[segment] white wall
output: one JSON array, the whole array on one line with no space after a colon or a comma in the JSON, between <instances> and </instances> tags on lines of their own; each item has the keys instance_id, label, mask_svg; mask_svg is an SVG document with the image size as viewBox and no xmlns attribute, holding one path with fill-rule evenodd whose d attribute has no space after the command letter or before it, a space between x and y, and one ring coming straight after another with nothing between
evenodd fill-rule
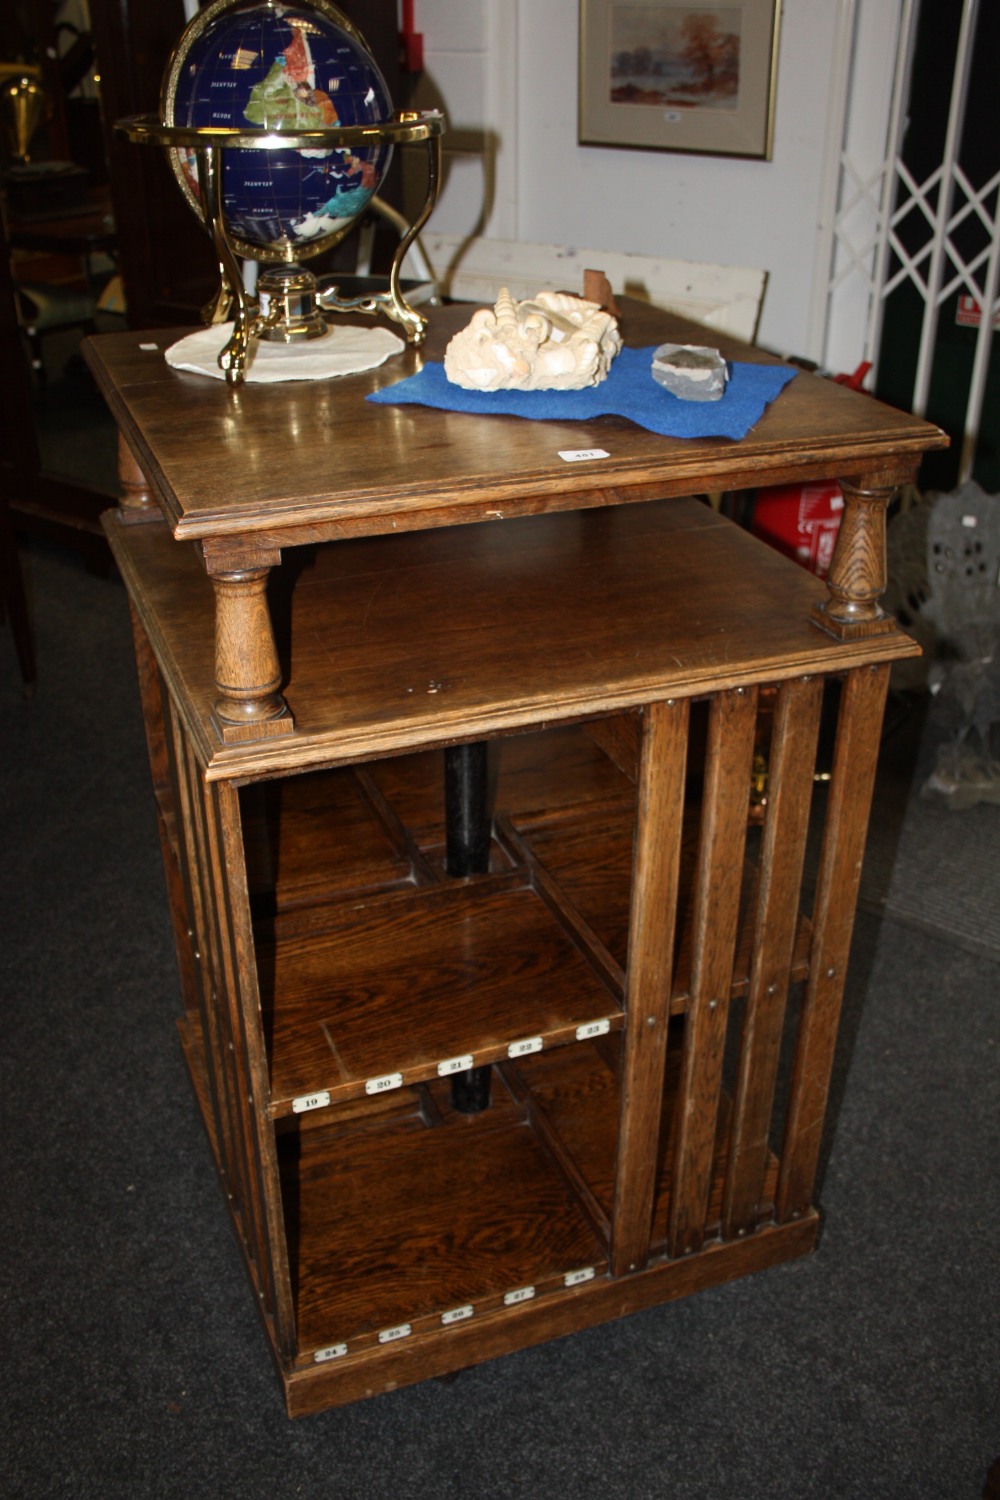
<instances>
[{"instance_id":1,"label":"white wall","mask_svg":"<svg viewBox=\"0 0 1000 1500\"><path fill-rule=\"evenodd\" d=\"M829 55L834 7L826 0L789 0L782 28L773 162L577 146L576 0L536 0L521 7L521 79L519 201L519 238L575 237L616 249L758 267L770 273L760 329L760 340L791 351L800 351L808 318L812 263L809 247L818 212L819 169L824 139L828 68L820 59Z\"/></svg>"},{"instance_id":2,"label":"white wall","mask_svg":"<svg viewBox=\"0 0 1000 1500\"><path fill-rule=\"evenodd\" d=\"M784 0L779 59L773 160L769 162L577 145L578 0L415 0L416 25L424 33L426 73L417 96L420 104L443 103L449 122L446 183L432 223L435 230L566 244L763 268L769 276L760 329L761 342L782 352L807 353L823 181L823 160L831 82L830 60L840 0ZM882 56L862 80L864 90L882 95L891 84ZM873 0L876 8L896 9L896 0Z\"/></svg>"}]
</instances>

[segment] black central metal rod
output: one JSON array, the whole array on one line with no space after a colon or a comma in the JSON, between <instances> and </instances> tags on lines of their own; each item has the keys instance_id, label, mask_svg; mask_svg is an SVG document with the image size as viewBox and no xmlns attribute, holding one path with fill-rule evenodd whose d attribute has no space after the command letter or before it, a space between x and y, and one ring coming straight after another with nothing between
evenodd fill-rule
<instances>
[{"instance_id":1,"label":"black central metal rod","mask_svg":"<svg viewBox=\"0 0 1000 1500\"><path fill-rule=\"evenodd\" d=\"M446 839L446 871L450 876L460 877L489 872L492 806L488 742L476 742L447 748L444 759ZM451 1083L452 1104L457 1111L468 1114L479 1112L489 1107L492 1069L488 1064L453 1075Z\"/></svg>"}]
</instances>

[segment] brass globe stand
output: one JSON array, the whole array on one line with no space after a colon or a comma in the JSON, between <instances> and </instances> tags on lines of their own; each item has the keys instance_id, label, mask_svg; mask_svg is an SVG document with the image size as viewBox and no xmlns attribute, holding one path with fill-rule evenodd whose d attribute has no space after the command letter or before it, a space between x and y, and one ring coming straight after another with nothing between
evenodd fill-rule
<instances>
[{"instance_id":1,"label":"brass globe stand","mask_svg":"<svg viewBox=\"0 0 1000 1500\"><path fill-rule=\"evenodd\" d=\"M401 269L408 251L432 213L440 188L442 114L401 112L378 124L329 127L288 132L165 125L152 115L118 121L114 133L134 143L195 153L199 190L196 207L212 239L220 270L220 289L206 321L217 323L233 318L234 330L218 361L229 385L243 383L252 344L259 339L290 343L318 337L330 332L323 314L340 312L383 313L401 325L409 342L419 346L426 334L427 319L407 302L401 287ZM268 247L271 265L261 273L255 292L246 291L238 257L259 258L260 249L230 236L223 207L223 152L228 149L279 150L328 150L383 145L425 144L428 160L427 194L421 213L400 237L389 273L388 289L355 298L341 298L335 285L323 289L315 276L300 265L297 257L317 254L345 236L362 215L356 215L337 233L307 244Z\"/></svg>"}]
</instances>

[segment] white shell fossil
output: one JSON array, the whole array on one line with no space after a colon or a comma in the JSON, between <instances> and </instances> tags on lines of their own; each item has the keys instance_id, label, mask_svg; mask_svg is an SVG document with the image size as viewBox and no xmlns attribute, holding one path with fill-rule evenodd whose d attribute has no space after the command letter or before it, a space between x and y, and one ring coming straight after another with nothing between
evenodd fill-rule
<instances>
[{"instance_id":1,"label":"white shell fossil","mask_svg":"<svg viewBox=\"0 0 1000 1500\"><path fill-rule=\"evenodd\" d=\"M445 352L444 367L448 380L468 390L571 390L599 384L607 375L612 361L622 346L615 318L593 302L555 291L541 291L532 299L516 302L503 287L493 309L477 309L468 325L451 339Z\"/></svg>"}]
</instances>

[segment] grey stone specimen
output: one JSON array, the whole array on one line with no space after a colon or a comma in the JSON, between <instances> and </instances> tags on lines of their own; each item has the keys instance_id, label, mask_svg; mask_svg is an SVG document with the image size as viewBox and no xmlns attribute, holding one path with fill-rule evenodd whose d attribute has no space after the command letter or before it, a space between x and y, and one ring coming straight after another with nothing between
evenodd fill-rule
<instances>
[{"instance_id":1,"label":"grey stone specimen","mask_svg":"<svg viewBox=\"0 0 1000 1500\"><path fill-rule=\"evenodd\" d=\"M717 349L700 346L665 344L656 349L653 357L652 374L655 380L680 399L698 401L714 401L720 399L725 391L729 373L727 363Z\"/></svg>"}]
</instances>

